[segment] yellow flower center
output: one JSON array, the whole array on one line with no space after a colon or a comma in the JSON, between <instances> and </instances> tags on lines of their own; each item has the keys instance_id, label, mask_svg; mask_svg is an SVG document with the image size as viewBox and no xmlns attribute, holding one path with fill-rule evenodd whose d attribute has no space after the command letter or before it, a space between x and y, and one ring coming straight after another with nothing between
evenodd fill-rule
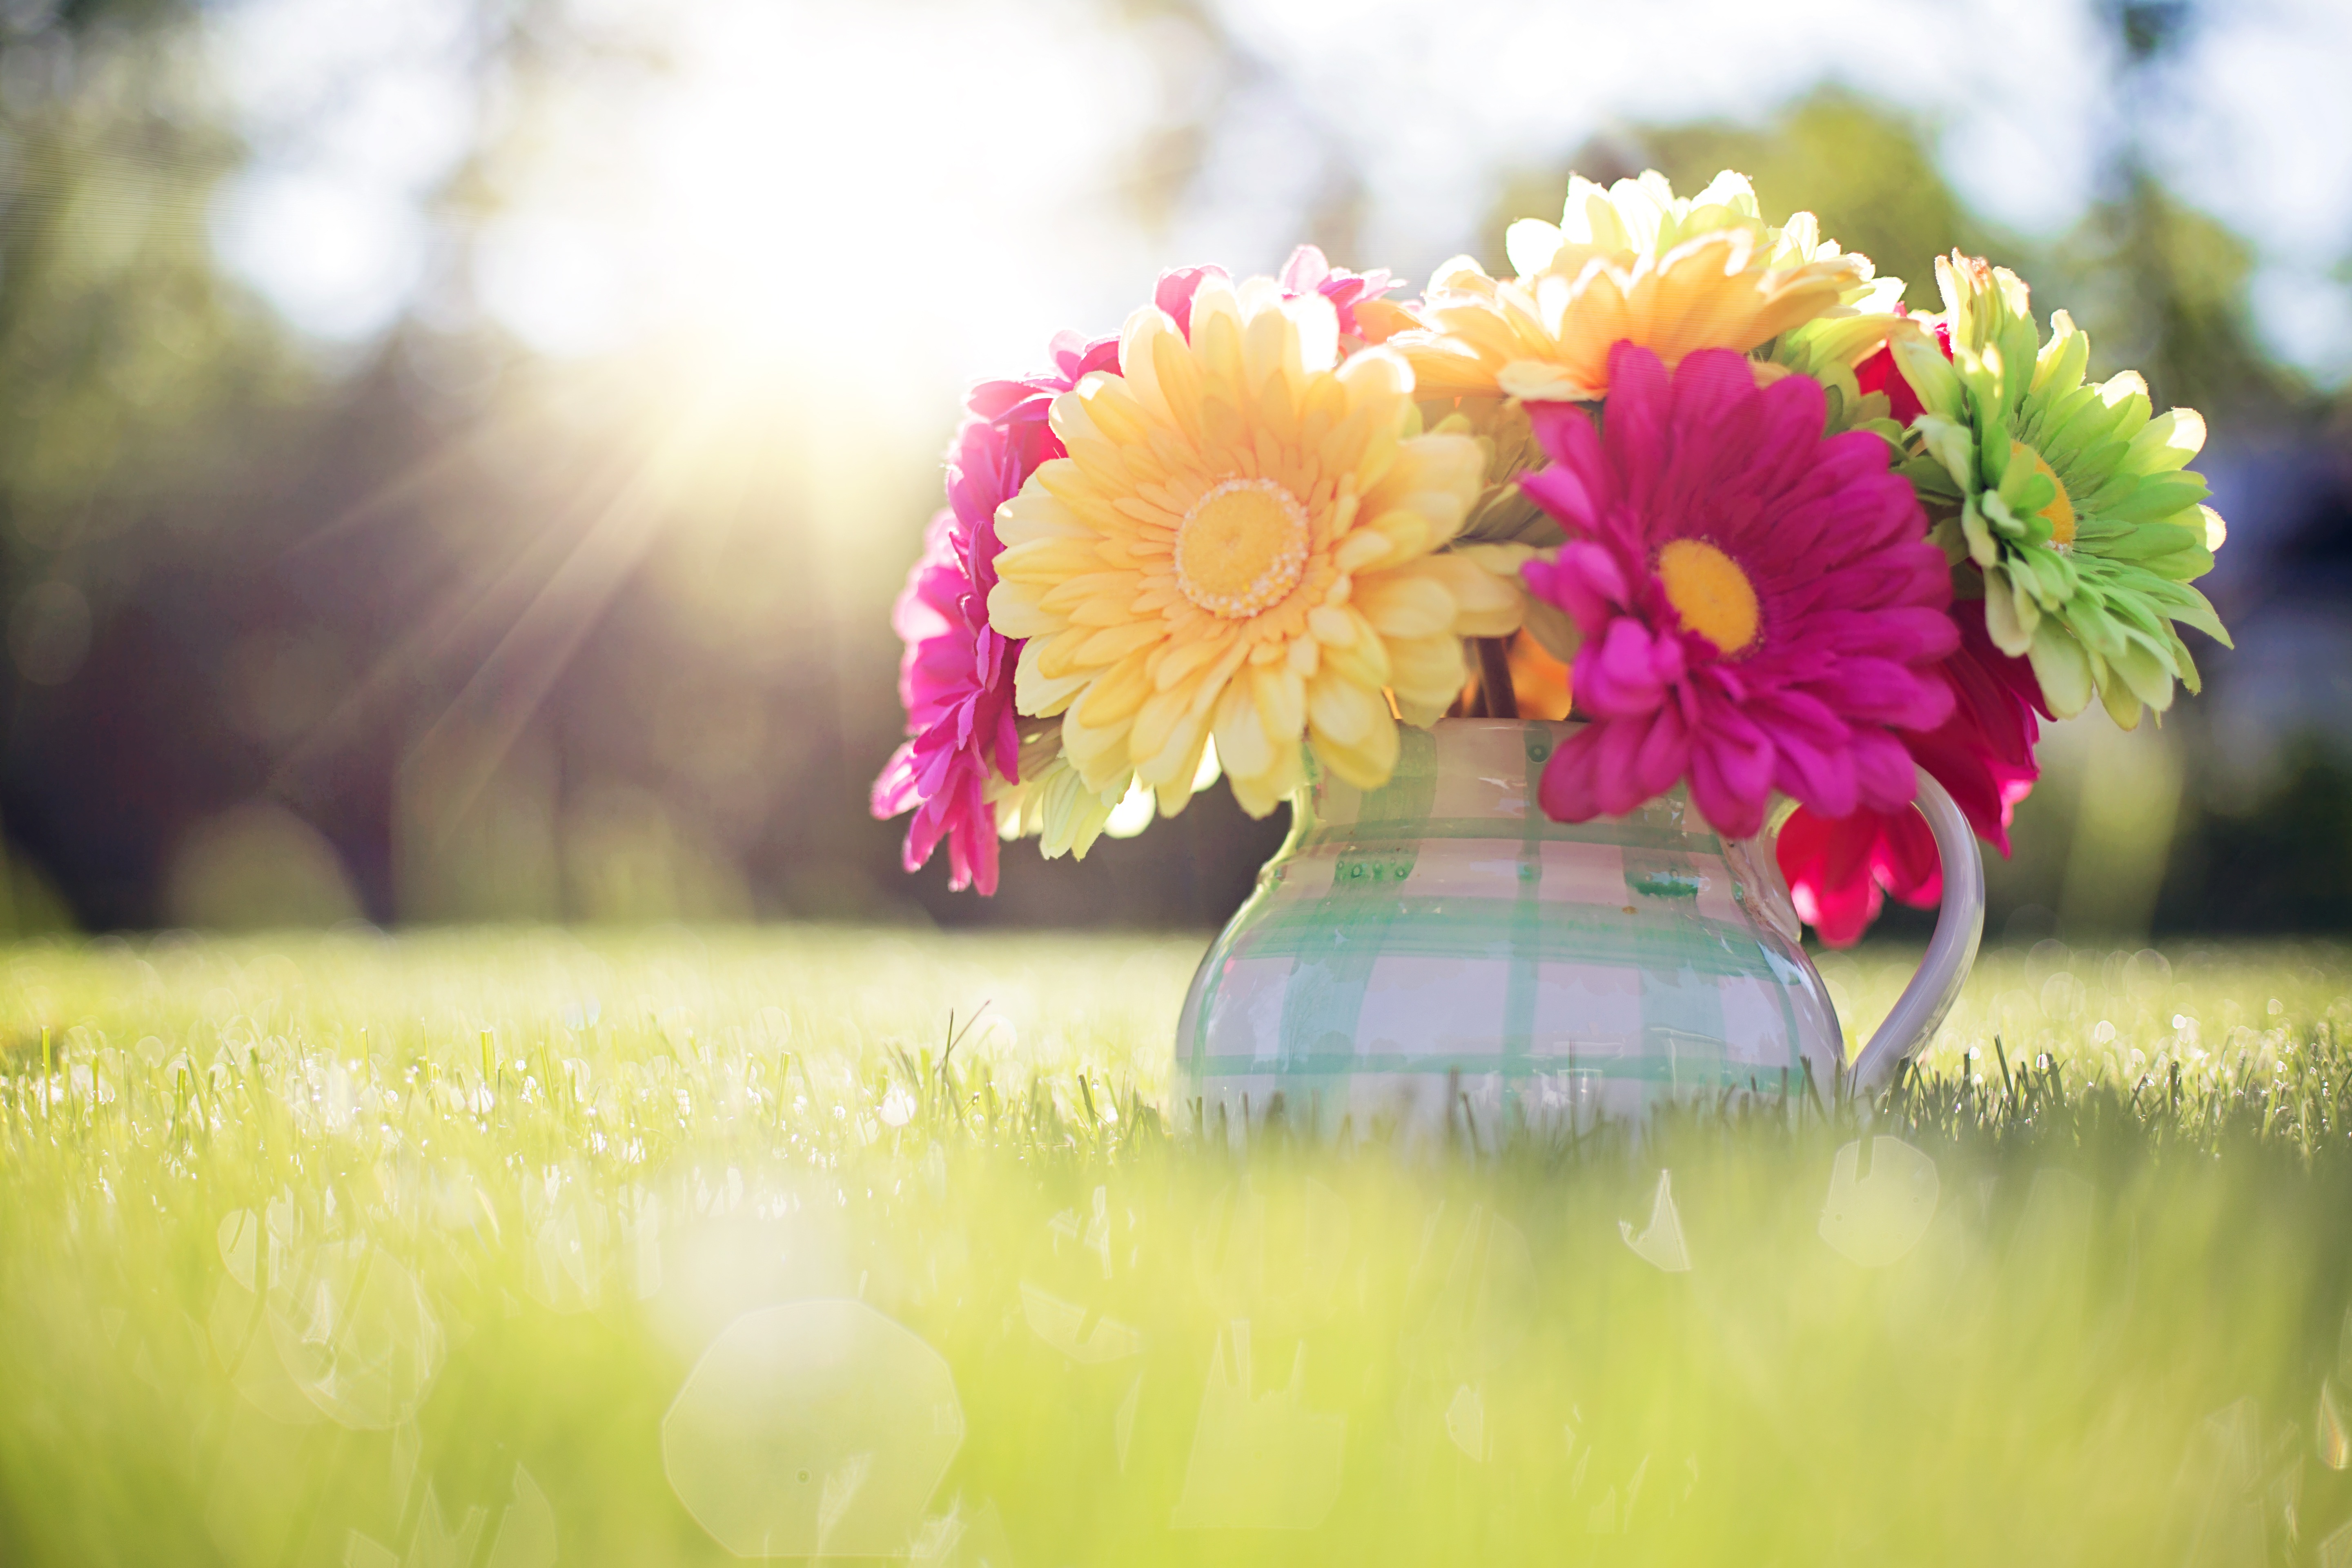
<instances>
[{"instance_id":1,"label":"yellow flower center","mask_svg":"<svg viewBox=\"0 0 2352 1568\"><path fill-rule=\"evenodd\" d=\"M1175 536L1174 564L1180 588L1194 605L1232 620L1255 616L1285 599L1302 579L1308 556L1309 520L1305 507L1282 485L1264 479L1229 479L1206 491L1185 514Z\"/></svg>"},{"instance_id":2,"label":"yellow flower center","mask_svg":"<svg viewBox=\"0 0 2352 1568\"><path fill-rule=\"evenodd\" d=\"M1726 658L1736 655L1754 643L1759 627L1759 602L1754 586L1741 569L1724 551L1704 541L1685 538L1671 541L1659 552L1657 573L1667 597L1687 628L1707 637Z\"/></svg>"},{"instance_id":3,"label":"yellow flower center","mask_svg":"<svg viewBox=\"0 0 2352 1568\"><path fill-rule=\"evenodd\" d=\"M2069 548L2076 537L2077 521L2066 486L2045 458L2033 447L2013 441L2012 458L2022 457L2030 458L2037 471L2050 479L2055 489L2055 499L2039 513L2053 524L2052 544L2061 549Z\"/></svg>"}]
</instances>

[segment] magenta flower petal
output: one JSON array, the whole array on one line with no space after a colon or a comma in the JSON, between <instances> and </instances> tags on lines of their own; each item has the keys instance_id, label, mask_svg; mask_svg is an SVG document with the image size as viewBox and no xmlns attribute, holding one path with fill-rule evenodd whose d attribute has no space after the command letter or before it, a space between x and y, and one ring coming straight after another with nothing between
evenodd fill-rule
<instances>
[{"instance_id":1,"label":"magenta flower petal","mask_svg":"<svg viewBox=\"0 0 2352 1568\"><path fill-rule=\"evenodd\" d=\"M1065 332L1052 343L1053 370L1034 376L979 384L966 400L966 417L950 448L946 490L950 507L936 516L894 611L893 624L905 644L899 689L911 738L893 757L872 790L870 808L881 819L913 811L903 857L908 870L919 868L943 841L948 847L951 888L994 891L998 864L995 811L986 796L991 775L1014 782L1019 752L1012 684L1022 644L998 634L986 621L986 596L996 582L994 513L1039 464L1064 452L1047 422L1053 400L1087 374L1117 367L1117 339L1083 340Z\"/></svg>"},{"instance_id":2,"label":"magenta flower petal","mask_svg":"<svg viewBox=\"0 0 2352 1568\"><path fill-rule=\"evenodd\" d=\"M1593 745L1594 793L1605 815L1622 816L1638 808L1644 799L1636 778L1636 762L1647 725L1637 718L1631 721L1597 727L1597 737Z\"/></svg>"},{"instance_id":3,"label":"magenta flower petal","mask_svg":"<svg viewBox=\"0 0 2352 1568\"><path fill-rule=\"evenodd\" d=\"M1564 547L1556 562L1531 560L1521 568L1533 591L1569 610L1580 623L1601 624L1616 610L1630 605L1630 592L1614 557L1605 550L1591 544L1572 543Z\"/></svg>"},{"instance_id":4,"label":"magenta flower petal","mask_svg":"<svg viewBox=\"0 0 2352 1568\"><path fill-rule=\"evenodd\" d=\"M1860 806L1883 813L1900 810L1916 796L1916 767L1896 733L1874 728L1855 735L1853 750Z\"/></svg>"},{"instance_id":5,"label":"magenta flower petal","mask_svg":"<svg viewBox=\"0 0 2352 1568\"><path fill-rule=\"evenodd\" d=\"M1523 490L1556 517L1575 521L1575 525L1589 530L1598 528L1599 521L1590 490L1576 463L1556 459L1551 466L1520 476L1517 482ZM1580 423L1585 422L1585 416L1579 412L1571 416Z\"/></svg>"},{"instance_id":6,"label":"magenta flower petal","mask_svg":"<svg viewBox=\"0 0 2352 1568\"><path fill-rule=\"evenodd\" d=\"M1189 337L1192 303L1201 285L1211 278L1225 282L1230 278L1223 268L1213 266L1201 266L1172 269L1162 274L1155 291L1154 304L1174 320L1180 331Z\"/></svg>"},{"instance_id":7,"label":"magenta flower petal","mask_svg":"<svg viewBox=\"0 0 2352 1568\"><path fill-rule=\"evenodd\" d=\"M1553 759L1562 783L1540 793L1553 815L1622 813L1680 779L1715 827L1741 837L1757 832L1776 785L1826 816L1843 817L1867 805L1911 798L1903 731L1936 729L1952 716L1955 696L1936 668L1955 645L1948 572L1909 483L1889 468L1885 444L1865 432L1825 437L1826 395L1815 381L1790 374L1760 390L1748 360L1726 350L1694 353L1671 372L1650 352L1626 342L1611 351L1609 395L1597 430L1583 405L1533 405L1534 434L1553 464L1521 481L1526 491L1565 526L1570 541L1555 562L1524 568L1530 591L1569 614L1584 637L1573 668L1575 699L1592 724Z\"/></svg>"},{"instance_id":8,"label":"magenta flower petal","mask_svg":"<svg viewBox=\"0 0 2352 1568\"><path fill-rule=\"evenodd\" d=\"M1611 717L1636 718L1656 710L1667 690L1659 667L1667 655L1643 626L1628 616L1607 620L1602 636L1584 644L1574 665L1574 686L1580 702L1592 713Z\"/></svg>"},{"instance_id":9,"label":"magenta flower petal","mask_svg":"<svg viewBox=\"0 0 2352 1568\"><path fill-rule=\"evenodd\" d=\"M1377 299L1400 285L1386 269L1360 274L1331 267L1320 248L1304 244L1294 251L1278 279L1285 292L1294 297L1318 292L1334 306L1342 337L1358 338L1361 335L1355 307L1366 300Z\"/></svg>"},{"instance_id":10,"label":"magenta flower petal","mask_svg":"<svg viewBox=\"0 0 2352 1568\"><path fill-rule=\"evenodd\" d=\"M1555 820L1580 822L1605 815L1595 789L1595 752L1603 732L1598 726L1588 726L1571 735L1550 760L1539 778L1538 795L1541 808Z\"/></svg>"},{"instance_id":11,"label":"magenta flower petal","mask_svg":"<svg viewBox=\"0 0 2352 1568\"><path fill-rule=\"evenodd\" d=\"M1692 797L1705 817L1721 832L1734 837L1750 837L1761 831L1769 794L1772 749L1768 741L1748 742L1722 728L1705 733L1694 742L1690 784Z\"/></svg>"},{"instance_id":12,"label":"magenta flower petal","mask_svg":"<svg viewBox=\"0 0 2352 1568\"><path fill-rule=\"evenodd\" d=\"M1857 942L1889 895L1912 904L1931 905L1940 897L1940 867L1925 821L1907 805L1879 810L1869 805L1874 782L1886 793L1910 785L1892 775L1916 760L1944 785L1978 833L2006 856L2011 816L2039 774L2033 756L2040 691L2027 662L2000 654L1985 631L1981 600L1956 603L1949 616L1957 647L1934 671L1948 704L1946 717L1929 729L1899 731L1904 758L1873 758L1877 773L1863 775L1864 805L1835 819L1801 807L1781 829L1776 851L1801 916L1833 947Z\"/></svg>"},{"instance_id":13,"label":"magenta flower petal","mask_svg":"<svg viewBox=\"0 0 2352 1568\"><path fill-rule=\"evenodd\" d=\"M1774 781L1786 795L1812 803L1824 816L1842 816L1852 813L1859 803L1853 735L1841 736L1839 744L1819 745L1785 728L1777 736L1777 768Z\"/></svg>"},{"instance_id":14,"label":"magenta flower petal","mask_svg":"<svg viewBox=\"0 0 2352 1568\"><path fill-rule=\"evenodd\" d=\"M1332 270L1324 253L1318 247L1305 243L1295 249L1279 276L1279 281L1286 293L1296 296L1316 291L1331 277Z\"/></svg>"},{"instance_id":15,"label":"magenta flower petal","mask_svg":"<svg viewBox=\"0 0 2352 1568\"><path fill-rule=\"evenodd\" d=\"M1527 477L1533 479L1564 467L1580 475L1602 473L1604 459L1599 433L1585 405L1538 403L1528 405L1533 435L1553 467Z\"/></svg>"},{"instance_id":16,"label":"magenta flower petal","mask_svg":"<svg viewBox=\"0 0 2352 1568\"><path fill-rule=\"evenodd\" d=\"M1633 777L1642 799L1654 798L1668 790L1689 771L1691 751L1688 730L1677 707L1666 704L1654 715L1633 762Z\"/></svg>"},{"instance_id":17,"label":"magenta flower petal","mask_svg":"<svg viewBox=\"0 0 2352 1568\"><path fill-rule=\"evenodd\" d=\"M1907 807L1896 814L1861 813L1832 822L1801 808L1780 829L1776 850L1799 914L1830 946L1846 947L1860 940L1889 895L1915 906L1931 906L1940 899L1941 880L1932 837L1922 816Z\"/></svg>"}]
</instances>

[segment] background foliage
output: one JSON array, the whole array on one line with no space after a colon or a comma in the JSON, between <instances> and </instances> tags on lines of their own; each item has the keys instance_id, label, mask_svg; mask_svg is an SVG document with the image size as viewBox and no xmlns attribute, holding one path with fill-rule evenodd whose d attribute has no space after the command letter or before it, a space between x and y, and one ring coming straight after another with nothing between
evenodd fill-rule
<instances>
[{"instance_id":1,"label":"background foliage","mask_svg":"<svg viewBox=\"0 0 2352 1568\"><path fill-rule=\"evenodd\" d=\"M898 727L887 605L930 507L959 377L1021 367L1033 347L908 365L884 394L844 377L893 296L937 242L863 171L860 139L734 140L710 205L762 222L681 276L750 276L741 331L555 352L491 307L534 166L656 89L699 79L660 13L551 3L426 7L440 97L399 98L354 132L331 111L400 81L392 47L337 56L261 6L90 1L9 7L0 31L0 591L10 658L0 671L0 927L784 916L1209 925L1230 910L1277 832L1216 797L1078 868L1010 855L1003 895L983 905L896 870L898 830L866 819L865 788ZM1776 211L1807 206L1930 303L1928 258L1954 244L2016 265L2093 329L2101 368L2143 367L2158 399L2200 405L2218 435L2210 466L2237 531L2212 587L2244 650L2198 647L2213 695L2130 737L2094 718L2062 730L1995 887L1995 931L2308 929L2352 922L2352 846L2344 830L2348 515L2342 397L2274 357L2249 311L2252 245L2168 189L2142 132L2205 88L2179 70L2210 18L2179 5L2086 11L2084 79L2110 130L2086 208L2033 234L2005 233L1946 177L1968 142L1840 78L1712 120L1619 118L1580 145L1517 144L1468 225L1374 198L1401 159L1323 110L1314 75L1248 16L1213 4L1073 3L1037 13L1145 71L1139 116L1103 137L1109 186L1055 191L1100 240L1082 287L1047 279L1055 323L1107 331L1164 261L1270 268L1294 237L1319 241L1342 263L1425 268L1455 243L1497 257L1505 220L1552 208L1568 168L1607 177L1654 164L1691 184L1728 164L1749 172ZM407 256L331 203L299 223L239 227L274 174L351 140L416 188L413 276L383 321L330 331L255 281L252 245ZM841 13L806 5L761 36L777 72L844 70ZM769 195L778 161L830 174L875 227ZM986 37L995 10L898 0L908 26ZM519 287L551 300L598 242L573 237ZM824 335L751 358L754 306ZM1024 121L1003 156L1036 160L1088 132L1076 116L1041 137ZM1432 77L1423 110L1468 102L1479 85ZM284 78L239 87L283 34ZM955 311L976 322L1015 309L975 295ZM1235 167L1280 188L1233 194ZM784 262L839 256L837 278Z\"/></svg>"}]
</instances>

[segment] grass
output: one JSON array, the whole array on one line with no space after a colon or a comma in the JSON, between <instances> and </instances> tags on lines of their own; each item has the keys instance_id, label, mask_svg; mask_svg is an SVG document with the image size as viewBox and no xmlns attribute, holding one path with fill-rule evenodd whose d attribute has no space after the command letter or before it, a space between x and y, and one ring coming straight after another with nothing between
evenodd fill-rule
<instances>
[{"instance_id":1,"label":"grass","mask_svg":"<svg viewBox=\"0 0 2352 1568\"><path fill-rule=\"evenodd\" d=\"M970 1564L1503 1563L2352 1563L2352 952L2322 945L1990 953L1928 1061L1862 1135L1857 1107L1787 1117L1678 1116L1643 1137L1546 1145L1481 1133L1479 1152L1413 1160L1263 1140L1244 1155L1185 1134L1168 1110L1164 1043L1200 943L1063 937L1013 940L784 931L338 936L18 947L0 962L0 1563L403 1565L711 1563L830 1546ZM1900 955L1824 962L1853 1035L1892 1002Z\"/></svg>"}]
</instances>

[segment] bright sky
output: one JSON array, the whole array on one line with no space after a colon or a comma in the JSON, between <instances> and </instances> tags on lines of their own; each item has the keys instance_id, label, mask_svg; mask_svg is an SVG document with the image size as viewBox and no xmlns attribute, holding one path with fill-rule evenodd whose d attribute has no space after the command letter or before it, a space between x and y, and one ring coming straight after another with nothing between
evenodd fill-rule
<instances>
[{"instance_id":1,"label":"bright sky","mask_svg":"<svg viewBox=\"0 0 2352 1568\"><path fill-rule=\"evenodd\" d=\"M331 343L364 341L405 310L487 313L549 353L584 357L663 338L725 365L818 375L860 403L936 426L929 399L976 376L1030 367L1058 326L1111 331L1160 266L1202 259L1270 269L1293 243L1327 146L1349 147L1370 188L1363 264L1418 276L1469 243L1503 170L1549 163L1610 123L1716 116L1757 120L1825 79L1916 109L1937 126L1945 172L1982 213L2031 235L2063 231L2082 209L2116 141L2110 43L2087 0L1908 0L1580 5L1535 0L1220 0L1231 26L1295 94L1244 81L1216 120L1204 184L1164 236L1141 233L1117 191L1151 128L1186 116L1205 80L1175 31L1115 27L1080 1L581 0L573 10L603 37L661 43L676 70L572 61L550 100L471 88L472 6L462 0L245 0L221 14L216 40L257 159L215 215L221 254L302 329ZM2244 0L2210 14L2139 111L2151 152L2179 189L2255 243L2261 322L2280 353L2331 381L2352 373L2352 8L2328 0ZM434 218L432 200L477 137L520 126L524 138L492 177L506 207L470 253Z\"/></svg>"}]
</instances>

